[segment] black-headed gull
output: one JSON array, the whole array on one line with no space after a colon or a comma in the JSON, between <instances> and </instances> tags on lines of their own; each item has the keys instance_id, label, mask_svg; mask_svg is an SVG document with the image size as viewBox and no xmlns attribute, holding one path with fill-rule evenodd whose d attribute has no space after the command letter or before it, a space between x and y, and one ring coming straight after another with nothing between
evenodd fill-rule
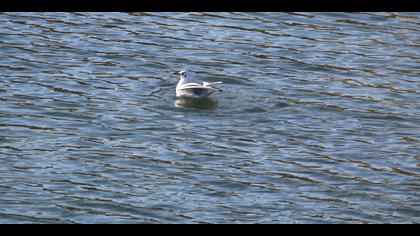
<instances>
[{"instance_id":1,"label":"black-headed gull","mask_svg":"<svg viewBox=\"0 0 420 236\"><path fill-rule=\"evenodd\" d=\"M176 88L176 96L178 97L195 98L203 98L208 96L216 91L221 91L222 90L212 87L212 85L219 84L223 83L221 82L202 82L202 84L196 83L198 82L193 82L191 76L188 72L184 71L178 71L174 73L174 74L180 78Z\"/></svg>"}]
</instances>

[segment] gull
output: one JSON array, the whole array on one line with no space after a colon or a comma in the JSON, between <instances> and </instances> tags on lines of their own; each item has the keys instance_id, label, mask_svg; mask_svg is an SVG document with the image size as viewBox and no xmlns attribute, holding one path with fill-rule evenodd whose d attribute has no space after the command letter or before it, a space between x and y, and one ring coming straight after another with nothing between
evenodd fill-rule
<instances>
[{"instance_id":1,"label":"gull","mask_svg":"<svg viewBox=\"0 0 420 236\"><path fill-rule=\"evenodd\" d=\"M221 82L202 82L201 84L196 82L193 82L191 75L186 71L178 71L174 73L176 76L180 78L176 88L176 96L178 97L191 98L201 98L208 97L208 96L216 91L218 91L222 92L222 90L212 87L212 85L219 84L223 83Z\"/></svg>"}]
</instances>

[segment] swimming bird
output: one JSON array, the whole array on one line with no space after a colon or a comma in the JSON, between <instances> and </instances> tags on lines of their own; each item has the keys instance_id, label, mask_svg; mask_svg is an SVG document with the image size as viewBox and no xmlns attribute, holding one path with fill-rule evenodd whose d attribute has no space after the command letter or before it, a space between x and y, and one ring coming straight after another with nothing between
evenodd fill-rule
<instances>
[{"instance_id":1,"label":"swimming bird","mask_svg":"<svg viewBox=\"0 0 420 236\"><path fill-rule=\"evenodd\" d=\"M218 91L223 92L220 89L212 87L212 85L219 84L223 83L221 82L202 82L201 84L197 82L193 82L193 80L190 74L186 71L178 71L174 73L176 76L180 78L180 79L176 87L176 96L178 97L191 98L202 98L207 97L216 91Z\"/></svg>"}]
</instances>

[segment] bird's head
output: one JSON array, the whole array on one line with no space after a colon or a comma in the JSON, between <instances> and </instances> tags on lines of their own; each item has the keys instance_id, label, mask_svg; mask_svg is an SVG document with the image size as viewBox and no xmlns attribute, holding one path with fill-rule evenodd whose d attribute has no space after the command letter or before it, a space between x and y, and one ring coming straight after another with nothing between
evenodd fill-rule
<instances>
[{"instance_id":1,"label":"bird's head","mask_svg":"<svg viewBox=\"0 0 420 236\"><path fill-rule=\"evenodd\" d=\"M189 76L189 74L185 71L177 71L173 74L176 75L177 77L184 78L188 78Z\"/></svg>"}]
</instances>

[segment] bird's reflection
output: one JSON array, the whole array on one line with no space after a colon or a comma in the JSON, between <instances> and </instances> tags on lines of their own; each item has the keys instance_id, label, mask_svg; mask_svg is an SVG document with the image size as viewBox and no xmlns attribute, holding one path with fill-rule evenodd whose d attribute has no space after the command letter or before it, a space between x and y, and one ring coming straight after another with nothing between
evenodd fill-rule
<instances>
[{"instance_id":1,"label":"bird's reflection","mask_svg":"<svg viewBox=\"0 0 420 236\"><path fill-rule=\"evenodd\" d=\"M217 101L215 101L209 98L196 99L182 98L177 98L175 101L175 102L174 106L178 108L193 108L207 110L211 110L216 108L217 106Z\"/></svg>"}]
</instances>

